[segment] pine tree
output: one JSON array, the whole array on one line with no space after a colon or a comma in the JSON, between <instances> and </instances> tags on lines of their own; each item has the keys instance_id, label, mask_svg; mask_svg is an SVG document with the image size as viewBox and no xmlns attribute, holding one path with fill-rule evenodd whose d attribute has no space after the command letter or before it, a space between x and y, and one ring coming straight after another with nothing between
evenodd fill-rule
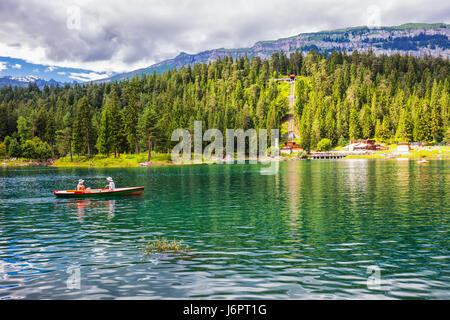
<instances>
[{"instance_id":1,"label":"pine tree","mask_svg":"<svg viewBox=\"0 0 450 320\"><path fill-rule=\"evenodd\" d=\"M444 140L444 143L448 145L449 143L450 145L450 127L448 127L445 134L444 138L443 142Z\"/></svg>"},{"instance_id":2,"label":"pine tree","mask_svg":"<svg viewBox=\"0 0 450 320\"><path fill-rule=\"evenodd\" d=\"M311 127L310 116L309 105L306 105L303 111L301 118L299 131L300 133L300 144L304 150L309 151L311 147Z\"/></svg>"},{"instance_id":3,"label":"pine tree","mask_svg":"<svg viewBox=\"0 0 450 320\"><path fill-rule=\"evenodd\" d=\"M416 115L414 123L414 128L413 133L414 141L423 142L429 142L433 141L433 138L431 124L431 119L428 102L424 99L421 104L420 113Z\"/></svg>"},{"instance_id":4,"label":"pine tree","mask_svg":"<svg viewBox=\"0 0 450 320\"><path fill-rule=\"evenodd\" d=\"M395 137L397 141L402 142L410 142L412 139L412 124L409 112L407 109L403 109L401 112Z\"/></svg>"},{"instance_id":5,"label":"pine tree","mask_svg":"<svg viewBox=\"0 0 450 320\"><path fill-rule=\"evenodd\" d=\"M7 151L6 146L4 142L0 142L0 159L2 159L7 155Z\"/></svg>"},{"instance_id":6,"label":"pine tree","mask_svg":"<svg viewBox=\"0 0 450 320\"><path fill-rule=\"evenodd\" d=\"M46 125L44 137L44 141L48 143L51 148L53 157L54 157L54 147L56 135L55 117L52 111L53 110L49 110L46 115Z\"/></svg>"},{"instance_id":7,"label":"pine tree","mask_svg":"<svg viewBox=\"0 0 450 320\"><path fill-rule=\"evenodd\" d=\"M99 152L105 154L109 157L109 153L111 152L113 148L111 136L112 136L111 117L110 107L106 104L102 112L100 123L98 136L97 143L97 148Z\"/></svg>"},{"instance_id":8,"label":"pine tree","mask_svg":"<svg viewBox=\"0 0 450 320\"><path fill-rule=\"evenodd\" d=\"M77 108L76 116L74 124L73 133L73 148L76 153L83 156L87 152L89 159L91 156L91 139L90 135L92 134L92 112L86 96L83 96L79 102Z\"/></svg>"},{"instance_id":9,"label":"pine tree","mask_svg":"<svg viewBox=\"0 0 450 320\"><path fill-rule=\"evenodd\" d=\"M141 140L147 145L148 151L148 156L147 161L150 161L154 143L156 138L158 129L157 124L158 121L156 112L154 110L151 105L147 105L144 111L139 120L139 131L141 136Z\"/></svg>"},{"instance_id":10,"label":"pine tree","mask_svg":"<svg viewBox=\"0 0 450 320\"><path fill-rule=\"evenodd\" d=\"M139 78L137 74L131 81L127 89L127 95L128 103L124 110L124 124L127 140L131 148L135 147L135 153L138 154L139 152L139 144L137 128L139 116L138 96L139 94Z\"/></svg>"},{"instance_id":11,"label":"pine tree","mask_svg":"<svg viewBox=\"0 0 450 320\"><path fill-rule=\"evenodd\" d=\"M1 105L0 103L0 141L4 139L8 134L8 115L6 106L2 103Z\"/></svg>"},{"instance_id":12,"label":"pine tree","mask_svg":"<svg viewBox=\"0 0 450 320\"><path fill-rule=\"evenodd\" d=\"M333 105L328 109L327 114L325 119L326 137L331 140L332 144L332 145L336 145L338 141L338 136L336 130L336 125L335 114L336 114L334 105Z\"/></svg>"},{"instance_id":13,"label":"pine tree","mask_svg":"<svg viewBox=\"0 0 450 320\"><path fill-rule=\"evenodd\" d=\"M68 112L64 115L62 124L63 128L56 131L56 143L59 154L66 156L69 151L71 161L73 161L72 143L73 137L73 122L71 113Z\"/></svg>"},{"instance_id":14,"label":"pine tree","mask_svg":"<svg viewBox=\"0 0 450 320\"><path fill-rule=\"evenodd\" d=\"M22 152L21 147L17 139L14 138L10 140L8 151L8 156L12 158L18 158L22 156Z\"/></svg>"},{"instance_id":15,"label":"pine tree","mask_svg":"<svg viewBox=\"0 0 450 320\"><path fill-rule=\"evenodd\" d=\"M32 137L32 133L30 124L27 119L20 115L17 121L17 131L20 138L20 142L23 144L27 140L31 139Z\"/></svg>"},{"instance_id":16,"label":"pine tree","mask_svg":"<svg viewBox=\"0 0 450 320\"><path fill-rule=\"evenodd\" d=\"M349 136L351 140L355 140L360 138L361 136L361 130L359 122L357 110L353 109L350 111L349 122Z\"/></svg>"},{"instance_id":17,"label":"pine tree","mask_svg":"<svg viewBox=\"0 0 450 320\"><path fill-rule=\"evenodd\" d=\"M115 158L119 155L122 148L124 142L123 127L122 114L121 110L120 101L115 87L113 87L108 97L107 102L110 109L111 131L110 136L112 150L114 151Z\"/></svg>"},{"instance_id":18,"label":"pine tree","mask_svg":"<svg viewBox=\"0 0 450 320\"><path fill-rule=\"evenodd\" d=\"M368 105L366 105L361 109L360 114L361 132L363 138L367 139L371 138L373 133L372 128L373 130L371 111Z\"/></svg>"},{"instance_id":19,"label":"pine tree","mask_svg":"<svg viewBox=\"0 0 450 320\"><path fill-rule=\"evenodd\" d=\"M435 142L441 142L443 138L444 130L444 128L442 124L442 120L437 108L433 108L431 112L431 130L434 143Z\"/></svg>"},{"instance_id":20,"label":"pine tree","mask_svg":"<svg viewBox=\"0 0 450 320\"><path fill-rule=\"evenodd\" d=\"M382 141L384 142L389 140L391 136L388 124L387 117L384 117L382 122L379 118L377 121L377 123L375 129L375 138L380 141Z\"/></svg>"}]
</instances>

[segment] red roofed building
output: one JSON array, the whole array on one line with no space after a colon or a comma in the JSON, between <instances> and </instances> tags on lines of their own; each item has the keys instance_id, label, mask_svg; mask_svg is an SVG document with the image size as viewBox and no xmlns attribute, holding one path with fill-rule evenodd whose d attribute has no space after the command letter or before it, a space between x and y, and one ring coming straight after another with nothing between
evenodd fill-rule
<instances>
[{"instance_id":1,"label":"red roofed building","mask_svg":"<svg viewBox=\"0 0 450 320\"><path fill-rule=\"evenodd\" d=\"M374 140L352 140L348 146L343 147L343 149L347 149L349 151L364 151L369 150L373 151L382 150L385 148L382 145L376 144Z\"/></svg>"},{"instance_id":2,"label":"red roofed building","mask_svg":"<svg viewBox=\"0 0 450 320\"><path fill-rule=\"evenodd\" d=\"M294 142L286 142L284 146L280 149L280 153L287 153L285 154L297 153L301 151L303 151L303 149L298 145Z\"/></svg>"}]
</instances>

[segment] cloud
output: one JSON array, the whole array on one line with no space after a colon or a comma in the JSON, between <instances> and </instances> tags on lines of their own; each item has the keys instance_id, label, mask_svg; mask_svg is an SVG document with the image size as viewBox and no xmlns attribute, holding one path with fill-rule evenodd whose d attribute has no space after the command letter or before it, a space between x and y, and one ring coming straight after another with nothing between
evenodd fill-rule
<instances>
[{"instance_id":1,"label":"cloud","mask_svg":"<svg viewBox=\"0 0 450 320\"><path fill-rule=\"evenodd\" d=\"M6 70L7 68L7 62L4 62L0 61L0 71Z\"/></svg>"},{"instance_id":2,"label":"cloud","mask_svg":"<svg viewBox=\"0 0 450 320\"><path fill-rule=\"evenodd\" d=\"M1 0L0 5L0 50L3 56L10 56L41 64L88 69L99 72L108 71L122 72L144 67L175 56L182 51L190 53L217 48L248 47L261 40L270 40L302 33L375 23L383 25L397 25L409 22L449 22L450 2L441 0L394 0L377 7L372 0L319 1L315 0L294 1L290 0L265 1L249 0L244 1L232 0L187 0L183 1L161 0L146 1L140 0L98 0L94 2L86 0L70 1L69 5L61 1L15 0Z\"/></svg>"},{"instance_id":3,"label":"cloud","mask_svg":"<svg viewBox=\"0 0 450 320\"><path fill-rule=\"evenodd\" d=\"M22 67L23 66L19 64L15 64L11 67L17 69L21 69Z\"/></svg>"},{"instance_id":4,"label":"cloud","mask_svg":"<svg viewBox=\"0 0 450 320\"><path fill-rule=\"evenodd\" d=\"M110 74L106 73L99 73L92 72L88 73L70 73L68 77L72 79L77 80L82 82L98 80L103 79L110 76Z\"/></svg>"},{"instance_id":5,"label":"cloud","mask_svg":"<svg viewBox=\"0 0 450 320\"><path fill-rule=\"evenodd\" d=\"M46 68L44 72L52 72L58 68L54 66L50 66Z\"/></svg>"}]
</instances>

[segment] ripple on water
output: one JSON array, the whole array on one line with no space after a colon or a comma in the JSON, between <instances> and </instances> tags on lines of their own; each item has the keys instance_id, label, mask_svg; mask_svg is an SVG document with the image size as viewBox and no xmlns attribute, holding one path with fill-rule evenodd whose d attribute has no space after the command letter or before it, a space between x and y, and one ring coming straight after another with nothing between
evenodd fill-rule
<instances>
[{"instance_id":1,"label":"ripple on water","mask_svg":"<svg viewBox=\"0 0 450 320\"><path fill-rule=\"evenodd\" d=\"M8 169L0 171L0 299L125 299L129 298L288 299L391 299L428 298L449 299L450 278L447 271L450 255L448 243L449 226L448 165L437 165L431 170L424 170L411 162L343 161L299 161L280 164L280 172L273 176L259 175L260 165L192 166L165 168L107 169ZM105 176L113 176L120 186L145 185L144 196L101 200L73 200L55 199L51 193L55 189L65 189L81 177L91 186L103 185ZM140 249L155 237L182 240L192 248L192 252L180 255L160 254L145 255ZM374 266L380 271L380 287L374 289L367 284ZM81 289L69 289L67 281L74 275L73 270L79 270Z\"/></svg>"}]
</instances>

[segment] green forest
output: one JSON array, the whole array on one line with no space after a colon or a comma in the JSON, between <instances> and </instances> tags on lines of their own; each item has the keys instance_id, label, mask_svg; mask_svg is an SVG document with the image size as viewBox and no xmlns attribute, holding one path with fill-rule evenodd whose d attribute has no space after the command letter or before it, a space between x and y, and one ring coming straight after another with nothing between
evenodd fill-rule
<instances>
[{"instance_id":1,"label":"green forest","mask_svg":"<svg viewBox=\"0 0 450 320\"><path fill-rule=\"evenodd\" d=\"M97 154L118 156L123 153L169 152L176 143L170 140L173 129L184 128L193 132L194 120L202 120L204 129L215 128L224 131L228 128L280 129L288 114L288 84L272 80L290 74L297 74L294 117L300 138L296 141L306 150L314 150L323 138L330 139L333 146L346 145L350 139L371 138L381 142L401 142L414 141L430 143L450 143L449 105L450 81L449 75L450 65L448 59L425 57L402 56L398 54L377 56L372 52L347 54L335 51L327 55L312 50L307 54L274 52L269 60L245 56L235 59L228 57L211 62L168 71L162 74L144 74L122 82L85 84L38 88L32 84L25 88L4 87L0 89L0 157L46 159L77 155L91 157Z\"/></svg>"}]
</instances>

